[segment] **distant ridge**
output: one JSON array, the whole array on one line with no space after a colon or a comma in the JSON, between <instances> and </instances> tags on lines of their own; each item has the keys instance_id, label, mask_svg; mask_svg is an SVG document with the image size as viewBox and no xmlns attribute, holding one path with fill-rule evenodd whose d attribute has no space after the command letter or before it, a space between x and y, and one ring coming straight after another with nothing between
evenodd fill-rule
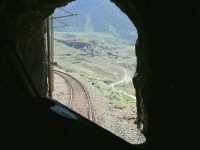
<instances>
[{"instance_id":1,"label":"distant ridge","mask_svg":"<svg viewBox=\"0 0 200 150\"><path fill-rule=\"evenodd\" d=\"M137 31L134 25L133 24L125 14L117 7L111 2L108 0L76 0L76 1L69 3L66 7L62 7L62 9L64 9L72 13L77 13L78 15L76 16L59 19L60 20L72 26L64 28L55 28L55 31L60 32L68 32L66 31L75 32L83 32L87 34L91 33L92 32L100 32L107 33L111 34L120 38L127 39L132 41L135 42L137 38ZM53 15L54 16L58 16L67 15L67 13L59 9L56 9ZM54 22L55 26L63 26L63 24L55 20Z\"/></svg>"}]
</instances>

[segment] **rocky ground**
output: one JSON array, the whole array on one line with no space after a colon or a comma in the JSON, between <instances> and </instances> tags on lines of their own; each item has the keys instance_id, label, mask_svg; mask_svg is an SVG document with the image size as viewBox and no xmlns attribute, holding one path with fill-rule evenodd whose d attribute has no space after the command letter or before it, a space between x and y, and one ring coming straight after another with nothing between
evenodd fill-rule
<instances>
[{"instance_id":1,"label":"rocky ground","mask_svg":"<svg viewBox=\"0 0 200 150\"><path fill-rule=\"evenodd\" d=\"M81 82L86 86L91 98L91 101L94 112L95 118L95 123L97 124L116 135L128 142L132 144L137 144L145 142L145 138L137 128L135 123L136 115L136 107L134 104L130 104L125 107L127 108L119 109L115 108L110 104L108 99L104 97L102 93L95 87L82 80ZM53 98L65 105L68 103L64 100L67 98L66 94L67 94L66 90L68 90L65 83L63 79L58 76L55 75L55 82L53 94ZM128 116L132 116L131 118Z\"/></svg>"}]
</instances>

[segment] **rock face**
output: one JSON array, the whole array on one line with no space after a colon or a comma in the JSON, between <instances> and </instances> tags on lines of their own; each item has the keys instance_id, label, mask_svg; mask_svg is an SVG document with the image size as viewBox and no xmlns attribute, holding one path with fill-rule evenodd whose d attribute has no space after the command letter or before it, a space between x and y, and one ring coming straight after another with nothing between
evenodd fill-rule
<instances>
[{"instance_id":1,"label":"rock face","mask_svg":"<svg viewBox=\"0 0 200 150\"><path fill-rule=\"evenodd\" d=\"M197 103L199 99L199 86L200 82L198 70L200 61L198 57L199 45L199 24L198 22L200 9L198 1L188 1L184 0L177 4L171 2L139 0L132 1L126 0L120 1L116 0L112 0L121 10L125 12L134 23L138 30L138 38L136 46L137 64L137 72L133 80L136 88L139 122L144 124L144 133L147 139L145 149L152 150L159 149L178 149L182 145L190 149L197 145L198 141L195 137L199 130L198 117L199 110ZM13 45L19 52L23 62L24 62L36 86L43 96L46 94L46 90L45 45L44 35L45 31L44 21L53 11L57 7L67 3L67 0L59 0L55 1L49 0L22 1L18 0L14 1L9 0L0 2L1 37L0 74L0 89L9 93L8 90L13 89L13 94L22 95L20 84L16 84L17 77L13 71L4 53L11 50Z\"/></svg>"},{"instance_id":2,"label":"rock face","mask_svg":"<svg viewBox=\"0 0 200 150\"><path fill-rule=\"evenodd\" d=\"M192 148L196 143L197 139L193 138L188 138L196 135L189 129L200 130L194 127L197 122L196 113L198 112L196 104L199 98L199 94L197 92L199 88L198 86L200 82L198 70L198 66L199 62L197 53L199 48L199 45L197 41L199 32L197 20L200 8L197 1L193 3L187 3L185 0L177 4L169 2L164 3L160 2L143 0L141 1L130 1L126 0L122 1L112 0L114 2L126 13L135 24L138 30L139 36L136 46L137 64L137 72L133 79L137 94L137 101L139 117L139 122L144 122L144 130L147 140L147 149L177 149L182 146Z\"/></svg>"},{"instance_id":3,"label":"rock face","mask_svg":"<svg viewBox=\"0 0 200 150\"><path fill-rule=\"evenodd\" d=\"M40 93L41 96L46 96L47 86L46 56L45 48L45 20L49 15L53 13L54 9L57 7L68 3L69 1L65 0L55 1L47 1L39 0L31 1L27 0L23 1L17 0L15 1L9 0L5 1L1 1L0 6L1 30L0 34L1 40L1 52L0 59L1 57L0 71L1 69L0 78L0 86L2 93L9 96L11 91L12 95L29 95L36 96L35 92L29 85L24 87L28 81L25 76L22 76L24 83L15 81L20 81L20 77L18 75L15 70L18 70L23 75L23 70L19 64L18 60L13 60L11 57L8 62L8 55L14 55L13 50L18 52L21 58L22 62L27 70L35 86ZM28 90L25 94L23 88ZM13 63L14 65L10 64Z\"/></svg>"}]
</instances>

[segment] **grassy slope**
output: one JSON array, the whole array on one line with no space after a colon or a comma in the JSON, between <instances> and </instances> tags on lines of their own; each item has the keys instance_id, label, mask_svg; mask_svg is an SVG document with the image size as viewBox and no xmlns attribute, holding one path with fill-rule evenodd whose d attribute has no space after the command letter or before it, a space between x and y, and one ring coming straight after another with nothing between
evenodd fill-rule
<instances>
[{"instance_id":1,"label":"grassy slope","mask_svg":"<svg viewBox=\"0 0 200 150\"><path fill-rule=\"evenodd\" d=\"M135 71L135 67L136 61L134 47L130 41L122 40L108 34L96 33L89 34L75 33L55 33L54 38L54 56L55 54L54 61L58 63L58 66L66 71L71 73L78 74L83 78L92 84L96 86L103 92L106 97L110 99L112 104L119 108L123 108L126 103L128 98L126 96L119 94L118 95L121 99L116 98L117 91L110 89L108 84L116 82L123 79L124 75L124 70L125 68L129 79L128 83L127 81L116 86L116 87L129 93L134 95L135 93L134 88L132 84L132 77ZM126 101L123 100L126 99Z\"/></svg>"}]
</instances>

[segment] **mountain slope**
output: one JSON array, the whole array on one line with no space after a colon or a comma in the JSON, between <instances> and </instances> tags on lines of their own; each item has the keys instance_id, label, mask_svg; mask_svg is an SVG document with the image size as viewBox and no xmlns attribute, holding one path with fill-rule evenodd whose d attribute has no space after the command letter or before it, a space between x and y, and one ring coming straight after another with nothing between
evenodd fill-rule
<instances>
[{"instance_id":1,"label":"mountain slope","mask_svg":"<svg viewBox=\"0 0 200 150\"><path fill-rule=\"evenodd\" d=\"M68 31L79 32L91 33L92 32L101 32L108 33L121 38L128 39L134 42L137 38L137 31L133 24L129 19L121 10L108 0L77 0L74 2L72 2L65 7L61 8L70 12L78 14L77 16L70 17L59 19L59 20L71 25L70 27L62 28L55 28L55 31L64 32ZM56 9L53 15L53 16L57 16L68 15L67 13L59 9ZM64 25L56 20L54 22L55 26L62 26Z\"/></svg>"}]
</instances>

